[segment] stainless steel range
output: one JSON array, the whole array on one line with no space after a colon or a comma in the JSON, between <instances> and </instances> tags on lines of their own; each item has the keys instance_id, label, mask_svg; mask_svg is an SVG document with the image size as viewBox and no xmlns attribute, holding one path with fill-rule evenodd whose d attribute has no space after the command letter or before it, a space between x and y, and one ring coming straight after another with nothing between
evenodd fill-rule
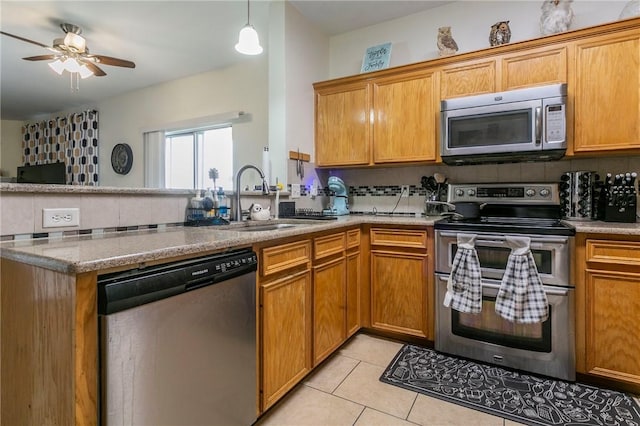
<instances>
[{"instance_id":1,"label":"stainless steel range","mask_svg":"<svg viewBox=\"0 0 640 426\"><path fill-rule=\"evenodd\" d=\"M570 265L574 249L575 230L562 222L557 183L538 184L517 183L513 184L453 184L449 186L448 202L482 203L480 218L467 220L451 217L435 223L436 316L436 350L468 358L567 380L575 380L574 288ZM507 321L495 312L496 299L511 250L507 243L508 236L530 237L530 248L549 306L549 317L541 323L522 323ZM458 235L475 235L475 249L481 272L482 290L481 312L477 314L465 313L444 306L443 302L457 247Z\"/></svg>"}]
</instances>

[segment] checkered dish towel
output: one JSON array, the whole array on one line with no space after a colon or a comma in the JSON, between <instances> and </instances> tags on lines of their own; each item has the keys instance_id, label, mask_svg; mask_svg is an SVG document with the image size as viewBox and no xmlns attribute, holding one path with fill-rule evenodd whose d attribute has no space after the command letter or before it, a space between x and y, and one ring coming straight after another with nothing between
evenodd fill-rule
<instances>
[{"instance_id":1,"label":"checkered dish towel","mask_svg":"<svg viewBox=\"0 0 640 426\"><path fill-rule=\"evenodd\" d=\"M457 251L454 258L451 271L447 285L447 292L444 299L444 306L466 313L480 313L482 308L482 291L481 270L475 247L476 234L469 234L463 235L459 234L457 237Z\"/></svg>"},{"instance_id":2,"label":"checkered dish towel","mask_svg":"<svg viewBox=\"0 0 640 426\"><path fill-rule=\"evenodd\" d=\"M507 244L512 250L509 256L506 268L495 303L495 312L508 321L520 323L539 323L545 321L548 316L548 301L530 249L530 238L506 236Z\"/></svg>"}]
</instances>

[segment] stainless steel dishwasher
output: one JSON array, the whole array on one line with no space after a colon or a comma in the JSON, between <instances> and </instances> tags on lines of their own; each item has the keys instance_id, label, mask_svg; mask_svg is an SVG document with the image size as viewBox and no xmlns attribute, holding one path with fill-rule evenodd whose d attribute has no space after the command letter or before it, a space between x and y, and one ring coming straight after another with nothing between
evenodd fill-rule
<instances>
[{"instance_id":1,"label":"stainless steel dishwasher","mask_svg":"<svg viewBox=\"0 0 640 426\"><path fill-rule=\"evenodd\" d=\"M256 254L249 249L173 263L98 276L98 303L100 346L100 415L102 425L251 425L257 416L256 335Z\"/></svg>"}]
</instances>

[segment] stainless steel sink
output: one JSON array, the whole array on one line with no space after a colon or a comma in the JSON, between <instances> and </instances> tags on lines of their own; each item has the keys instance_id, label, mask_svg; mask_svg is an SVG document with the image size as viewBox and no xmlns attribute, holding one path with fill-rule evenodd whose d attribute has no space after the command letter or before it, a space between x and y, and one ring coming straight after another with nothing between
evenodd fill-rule
<instances>
[{"instance_id":1,"label":"stainless steel sink","mask_svg":"<svg viewBox=\"0 0 640 426\"><path fill-rule=\"evenodd\" d=\"M232 229L239 232L255 232L270 231L305 226L305 224L276 223L276 224L253 225L249 225L235 228Z\"/></svg>"}]
</instances>

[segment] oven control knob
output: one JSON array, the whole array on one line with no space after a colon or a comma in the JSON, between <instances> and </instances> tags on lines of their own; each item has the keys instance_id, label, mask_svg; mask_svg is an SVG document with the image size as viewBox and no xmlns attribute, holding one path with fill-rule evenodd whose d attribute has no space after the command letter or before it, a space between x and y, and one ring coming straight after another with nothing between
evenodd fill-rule
<instances>
[{"instance_id":1,"label":"oven control knob","mask_svg":"<svg viewBox=\"0 0 640 426\"><path fill-rule=\"evenodd\" d=\"M539 195L543 197L547 197L551 194L550 193L549 189L545 188L544 188L540 190Z\"/></svg>"},{"instance_id":2,"label":"oven control knob","mask_svg":"<svg viewBox=\"0 0 640 426\"><path fill-rule=\"evenodd\" d=\"M457 196L462 196L464 195L464 191L461 189L456 189L455 194Z\"/></svg>"},{"instance_id":3,"label":"oven control knob","mask_svg":"<svg viewBox=\"0 0 640 426\"><path fill-rule=\"evenodd\" d=\"M525 194L529 197L531 197L535 196L536 192L534 189L532 189L530 188L526 190Z\"/></svg>"},{"instance_id":4,"label":"oven control knob","mask_svg":"<svg viewBox=\"0 0 640 426\"><path fill-rule=\"evenodd\" d=\"M474 196L475 196L476 193L474 189L468 189L467 194L467 195L471 197Z\"/></svg>"}]
</instances>

